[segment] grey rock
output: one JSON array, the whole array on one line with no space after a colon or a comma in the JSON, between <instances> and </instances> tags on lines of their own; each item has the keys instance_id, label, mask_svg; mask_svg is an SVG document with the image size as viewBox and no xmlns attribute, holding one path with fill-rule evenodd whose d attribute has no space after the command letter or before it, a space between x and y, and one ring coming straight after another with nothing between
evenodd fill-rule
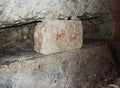
<instances>
[{"instance_id":1,"label":"grey rock","mask_svg":"<svg viewBox=\"0 0 120 88\"><path fill-rule=\"evenodd\" d=\"M10 63L8 61L7 65L6 63L0 65L0 88L84 88L86 87L87 88L91 86L91 82L96 81L98 77L99 79L99 74L103 74L104 75L111 67L110 63L112 58L111 57L109 50L109 49L105 43L97 42L88 43L80 50L71 50L73 51L64 52L52 55L44 55L39 57L39 56L32 59L31 60L17 61Z\"/></svg>"},{"instance_id":2,"label":"grey rock","mask_svg":"<svg viewBox=\"0 0 120 88\"><path fill-rule=\"evenodd\" d=\"M14 47L29 48L33 48L34 44L34 31L36 24L37 23L31 23L33 24L29 24L16 27L12 27L4 28L0 29L0 52L2 52L3 48L5 50L7 48Z\"/></svg>"},{"instance_id":3,"label":"grey rock","mask_svg":"<svg viewBox=\"0 0 120 88\"><path fill-rule=\"evenodd\" d=\"M67 18L65 17L74 16L80 16L84 14L85 13L96 14L98 15L102 13L107 14L109 14L111 10L110 7L110 0L54 0L56 1L52 0L20 0L1 0L0 3L0 27L5 27L9 25L12 25L20 23L27 23L32 21L36 21L40 20L44 18L49 18L58 19L60 17Z\"/></svg>"},{"instance_id":4,"label":"grey rock","mask_svg":"<svg viewBox=\"0 0 120 88\"><path fill-rule=\"evenodd\" d=\"M113 33L114 35L115 21L108 19L107 19L104 17L98 17L100 18L88 20L84 21L82 21L83 25L83 33L84 37L83 35L84 39L112 39Z\"/></svg>"}]
</instances>

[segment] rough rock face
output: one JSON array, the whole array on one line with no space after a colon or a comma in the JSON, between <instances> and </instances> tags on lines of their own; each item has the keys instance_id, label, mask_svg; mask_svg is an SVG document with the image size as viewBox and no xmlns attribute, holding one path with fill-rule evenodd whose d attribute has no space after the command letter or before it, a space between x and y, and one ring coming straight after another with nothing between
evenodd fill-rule
<instances>
[{"instance_id":1,"label":"rough rock face","mask_svg":"<svg viewBox=\"0 0 120 88\"><path fill-rule=\"evenodd\" d=\"M55 18L55 19L63 17L64 18L70 16L80 16L84 14L84 13L88 13L96 15L96 14L99 15L102 13L105 14L110 12L110 8L109 4L110 0L0 0L0 27L4 27L10 25L19 23L24 22L22 23L27 23L27 22L39 20L45 18Z\"/></svg>"},{"instance_id":2,"label":"rough rock face","mask_svg":"<svg viewBox=\"0 0 120 88\"><path fill-rule=\"evenodd\" d=\"M120 40L120 15L119 17L120 13L120 1L118 0L112 0L112 9L113 17L115 21L115 26L114 31L113 38L117 40Z\"/></svg>"},{"instance_id":3,"label":"rough rock face","mask_svg":"<svg viewBox=\"0 0 120 88\"><path fill-rule=\"evenodd\" d=\"M109 50L106 44L99 42L91 42L93 43L89 43L83 48L79 50L75 50L56 54L47 56L41 56L37 55L32 59L34 60L17 61L10 63L9 62L10 59L6 62L0 66L0 88L93 88L92 85L95 85L91 83L94 82L92 81L97 82L98 78L103 78L104 81L104 79L103 75L110 69L111 57ZM18 55L14 55L12 56L16 56Z\"/></svg>"},{"instance_id":4,"label":"rough rock face","mask_svg":"<svg viewBox=\"0 0 120 88\"><path fill-rule=\"evenodd\" d=\"M94 9L95 12L93 16L91 16L91 19L83 20L82 23L83 21L84 36L85 39L108 39L112 38L114 32L115 24L115 19L113 17L112 12L113 14L112 4L115 0L111 1L113 0L98 0L99 1L95 0L84 0L86 4L86 8L85 12L89 12L87 15L88 17L90 14L89 13L91 13L92 10ZM93 6L92 8L90 7ZM114 5L113 7L115 7ZM99 7L99 11L98 9ZM117 15L116 17L118 17Z\"/></svg>"},{"instance_id":5,"label":"rough rock face","mask_svg":"<svg viewBox=\"0 0 120 88\"><path fill-rule=\"evenodd\" d=\"M112 37L114 32L115 22L109 19L104 18L100 17L100 18L88 20L82 22L83 24L83 29L84 29L83 33L84 39L112 39Z\"/></svg>"},{"instance_id":6,"label":"rough rock face","mask_svg":"<svg viewBox=\"0 0 120 88\"><path fill-rule=\"evenodd\" d=\"M20 48L25 47L23 48L27 47L25 48L29 47L27 48L35 46L34 45L34 31L36 24L34 23L32 24L30 24L17 27L13 27L2 29L0 29L0 49L6 47L8 48L13 47L22 47Z\"/></svg>"},{"instance_id":7,"label":"rough rock face","mask_svg":"<svg viewBox=\"0 0 120 88\"><path fill-rule=\"evenodd\" d=\"M116 54L117 57L116 60L117 58L120 64L120 41L116 42L114 41L112 44L114 51Z\"/></svg>"},{"instance_id":8,"label":"rough rock face","mask_svg":"<svg viewBox=\"0 0 120 88\"><path fill-rule=\"evenodd\" d=\"M78 49L81 48L83 40L83 30L81 21L73 21L69 20L71 21L55 20L46 20L42 23L38 23L35 29L34 35L35 45L34 43L35 47L35 51L37 51L39 53L46 54L50 54L59 52L66 51L74 49Z\"/></svg>"}]
</instances>

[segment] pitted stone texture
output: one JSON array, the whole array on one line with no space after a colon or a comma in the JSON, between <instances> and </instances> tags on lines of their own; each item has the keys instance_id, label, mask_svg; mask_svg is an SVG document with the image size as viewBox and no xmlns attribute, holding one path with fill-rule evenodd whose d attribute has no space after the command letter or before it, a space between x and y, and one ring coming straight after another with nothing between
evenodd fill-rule
<instances>
[{"instance_id":1,"label":"pitted stone texture","mask_svg":"<svg viewBox=\"0 0 120 88\"><path fill-rule=\"evenodd\" d=\"M117 62L118 60L120 64L120 41L114 41L113 40L112 45L114 49L115 54L116 52L116 56L117 58L115 59L118 59Z\"/></svg>"},{"instance_id":2,"label":"pitted stone texture","mask_svg":"<svg viewBox=\"0 0 120 88\"><path fill-rule=\"evenodd\" d=\"M83 21L83 26L84 32L83 30L84 39L112 39L113 34L114 32L115 22L107 19L101 18L97 18L99 19L95 19Z\"/></svg>"},{"instance_id":3,"label":"pitted stone texture","mask_svg":"<svg viewBox=\"0 0 120 88\"><path fill-rule=\"evenodd\" d=\"M110 68L111 58L112 60L108 47L107 48L106 44L97 42L98 43L93 42L92 43L88 43L85 47L79 50L75 50L67 52L64 52L57 54L52 55L44 56L33 58L33 60L20 61L12 62L13 63L6 62L6 63L1 65L0 68L0 88L93 88L92 85L93 85L92 82L95 82L103 77Z\"/></svg>"},{"instance_id":4,"label":"pitted stone texture","mask_svg":"<svg viewBox=\"0 0 120 88\"><path fill-rule=\"evenodd\" d=\"M34 46L34 31L36 24L37 23L34 23L30 24L24 25L17 27L11 27L0 29L0 50L1 52L4 47L4 49L7 48L13 47L30 48L30 47L33 48Z\"/></svg>"},{"instance_id":5,"label":"pitted stone texture","mask_svg":"<svg viewBox=\"0 0 120 88\"><path fill-rule=\"evenodd\" d=\"M120 13L120 1L118 0L112 0L112 10L113 16L115 20L115 26L114 31L113 38L117 40L120 40L120 15L119 17Z\"/></svg>"},{"instance_id":6,"label":"pitted stone texture","mask_svg":"<svg viewBox=\"0 0 120 88\"><path fill-rule=\"evenodd\" d=\"M59 52L66 51L74 49L78 49L81 48L83 39L83 30L81 21L74 21L70 20L72 21L55 20L46 20L42 23L38 23L35 29L34 35L35 45L35 51L39 52L37 53L48 54L57 53Z\"/></svg>"},{"instance_id":7,"label":"pitted stone texture","mask_svg":"<svg viewBox=\"0 0 120 88\"><path fill-rule=\"evenodd\" d=\"M45 18L55 18L64 17L62 18L69 16L80 16L84 14L85 13L95 14L99 14L103 13L105 14L110 12L110 5L109 7L110 0L0 0L0 27L4 27L10 25L19 23L24 22L22 23L27 23L27 22L39 20Z\"/></svg>"},{"instance_id":8,"label":"pitted stone texture","mask_svg":"<svg viewBox=\"0 0 120 88\"><path fill-rule=\"evenodd\" d=\"M43 18L58 18L60 16L65 16L63 17L76 15L77 16L81 11L80 7L81 8L82 8L84 4L82 6L82 1L78 0L14 0L16 1L12 0L1 0L1 4L0 6L1 8L0 21L2 21L1 24L4 24L5 21L5 24L9 24L10 23L11 25L11 21L13 23L18 22L18 23L22 21L22 22L26 22L28 19L28 21L31 20L37 20Z\"/></svg>"}]
</instances>

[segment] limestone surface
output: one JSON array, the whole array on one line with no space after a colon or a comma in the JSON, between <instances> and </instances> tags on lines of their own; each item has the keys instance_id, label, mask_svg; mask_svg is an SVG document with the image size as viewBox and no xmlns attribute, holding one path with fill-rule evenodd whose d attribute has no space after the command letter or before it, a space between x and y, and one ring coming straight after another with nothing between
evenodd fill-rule
<instances>
[{"instance_id":1,"label":"limestone surface","mask_svg":"<svg viewBox=\"0 0 120 88\"><path fill-rule=\"evenodd\" d=\"M104 78L104 76L106 73L111 67L111 55L109 49L105 43L99 42L93 42L92 40L92 43L87 43L82 49L78 50L74 50L51 55L44 55L40 56L36 54L36 56L29 60L27 58L29 58L25 54L26 59L28 60L18 61L19 58L17 54L9 56L8 61L4 60L6 61L0 65L0 88L86 88L92 88L92 85L94 84L90 84L94 81L95 83L100 78ZM16 56L18 59L12 62L9 62L11 56ZM3 60L7 58L2 58L2 61L5 61ZM29 52L28 52L29 55L31 53ZM1 61L1 56L0 59Z\"/></svg>"},{"instance_id":2,"label":"limestone surface","mask_svg":"<svg viewBox=\"0 0 120 88\"><path fill-rule=\"evenodd\" d=\"M103 13L105 14L110 12L110 4L109 6L110 0L0 0L0 27L7 27L5 26L21 23L28 23L28 22L40 20L44 18L53 18L55 19L63 17L64 18L70 16L80 16L84 14L85 13L96 14L101 15L99 14Z\"/></svg>"},{"instance_id":3,"label":"limestone surface","mask_svg":"<svg viewBox=\"0 0 120 88\"><path fill-rule=\"evenodd\" d=\"M34 23L30 24L24 25L17 27L12 27L4 28L0 29L0 51L2 51L2 48L6 48L4 47L8 48L13 47L29 48L34 46L34 31L36 24Z\"/></svg>"},{"instance_id":4,"label":"limestone surface","mask_svg":"<svg viewBox=\"0 0 120 88\"><path fill-rule=\"evenodd\" d=\"M45 20L44 22L40 23L38 23L35 29L34 36L34 40L35 44L34 45L35 51L39 52L37 53L48 54L57 53L59 52L66 51L74 49L78 49L82 47L83 37L83 30L81 21L75 21L69 20L71 21L55 20Z\"/></svg>"}]
</instances>

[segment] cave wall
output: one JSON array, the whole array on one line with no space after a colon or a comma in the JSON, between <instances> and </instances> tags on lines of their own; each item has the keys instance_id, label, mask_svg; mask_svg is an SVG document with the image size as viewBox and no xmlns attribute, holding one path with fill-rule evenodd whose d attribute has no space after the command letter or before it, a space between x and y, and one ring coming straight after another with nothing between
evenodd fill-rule
<instances>
[{"instance_id":1,"label":"cave wall","mask_svg":"<svg viewBox=\"0 0 120 88\"><path fill-rule=\"evenodd\" d=\"M97 83L102 81L103 82L109 82L109 80L106 81L106 76L108 71L112 70L114 65L113 60L115 59L107 42L101 40L108 40L114 38L118 38L119 34L119 16L115 16L119 14L118 8L119 6L117 2L113 3L109 0L0 0L0 87L3 88L89 88L98 87ZM120 43L112 42L118 53L119 51L118 47ZM42 50L47 51L47 55L45 55L41 52ZM68 43L70 39L74 42ZM77 49L75 48L74 44L77 44ZM89 42L85 42L86 39L89 39ZM51 48L52 52L47 50ZM67 34L62 30L66 30ZM59 42L55 41L59 38ZM34 50L34 46L38 47ZM79 35L76 37L78 31ZM76 29L79 28L80 32ZM23 49L25 50L20 50L19 48ZM37 54L35 51L37 48ZM95 39L94 41L91 39ZM70 49L68 49L70 45ZM57 39L56 35L57 33ZM119 52L118 55L119 58Z\"/></svg>"},{"instance_id":2,"label":"cave wall","mask_svg":"<svg viewBox=\"0 0 120 88\"><path fill-rule=\"evenodd\" d=\"M28 48L32 48L34 45L34 31L36 23L32 23L34 24L29 24L21 26L15 27L9 27L0 29L0 48L2 49L4 47L15 47Z\"/></svg>"},{"instance_id":3,"label":"cave wall","mask_svg":"<svg viewBox=\"0 0 120 88\"><path fill-rule=\"evenodd\" d=\"M14 42L17 41L16 44L14 43L13 45L18 45L17 43L20 43L21 41L22 46L29 44L31 46L33 46L33 43L26 43L26 44L23 42L34 42L33 39L28 39L33 37L34 36L30 33L34 32L34 29L32 25L31 27L25 26L24 27L24 24L38 21L42 21L45 19L67 20L81 20L83 25L83 34L84 39L110 39L113 34L115 26L115 21L112 15L111 1L107 0L73 0L69 1L65 0L59 1L60 0L55 1L49 0L42 2L44 1L38 0L31 1L25 0L27 1L21 0L22 1L16 0L17 1L11 0L1 0L0 3L0 25L1 31L5 31L4 32L0 32L1 40L1 46L4 46L9 45ZM27 41L22 41L25 40L26 40L24 34L26 35L26 32L28 29L32 31L33 32L27 33ZM23 29L22 34L19 33L20 29ZM15 39L15 35L20 37L16 37L18 39ZM19 25L23 25L21 28ZM16 30L14 32L14 34L12 30ZM9 29L9 26L13 26L11 27ZM20 27L14 27L17 26L18 26ZM6 45L2 45L5 44L6 42ZM33 25L36 26L36 25L37 24ZM6 33L9 32L9 34ZM23 30L26 29L25 31ZM120 32L115 32L118 33ZM23 33L23 37L22 35Z\"/></svg>"},{"instance_id":4,"label":"cave wall","mask_svg":"<svg viewBox=\"0 0 120 88\"><path fill-rule=\"evenodd\" d=\"M120 22L120 9L119 11L120 7L120 1L118 0L112 0L112 14L115 21L115 29L114 27L115 30L114 31L113 38L119 40L120 38L120 24L119 26Z\"/></svg>"},{"instance_id":5,"label":"cave wall","mask_svg":"<svg viewBox=\"0 0 120 88\"><path fill-rule=\"evenodd\" d=\"M33 21L40 20L46 18L58 19L59 18L65 18L69 16L81 16L86 14L87 12L90 16L93 15L97 16L102 15L106 15L106 17L111 18L109 13L111 13L110 5L110 1L108 0L75 0L68 1L66 0L60 0L62 1L56 0L57 1L50 0L44 1L40 0L36 0L32 1L28 0L24 1L25 0L18 1L20 0L13 1L15 0L1 0L0 5L0 27L4 27L8 25L11 25L21 23L25 23Z\"/></svg>"}]
</instances>

